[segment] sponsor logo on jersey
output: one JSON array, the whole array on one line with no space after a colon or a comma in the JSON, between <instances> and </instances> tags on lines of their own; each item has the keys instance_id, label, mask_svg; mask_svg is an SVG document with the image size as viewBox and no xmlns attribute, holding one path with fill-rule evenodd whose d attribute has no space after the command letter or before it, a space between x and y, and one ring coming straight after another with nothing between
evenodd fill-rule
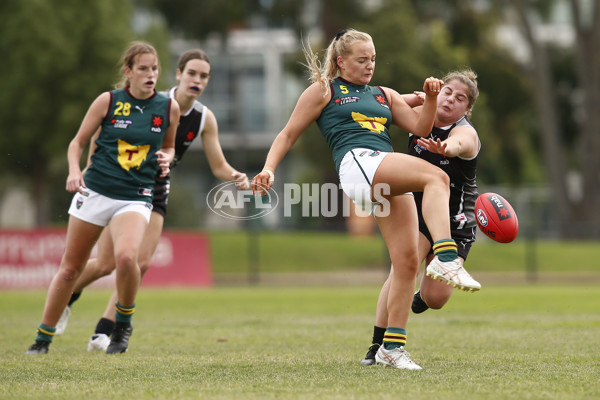
<instances>
[{"instance_id":1,"label":"sponsor logo on jersey","mask_svg":"<svg viewBox=\"0 0 600 400\"><path fill-rule=\"evenodd\" d=\"M456 215L454 218L456 222L466 222L467 220L467 216L463 213Z\"/></svg>"},{"instance_id":2,"label":"sponsor logo on jersey","mask_svg":"<svg viewBox=\"0 0 600 400\"><path fill-rule=\"evenodd\" d=\"M380 134L385 133L386 129L387 118L383 117L370 117L362 114L358 112L352 112L351 115L354 121L359 124L362 128L367 129L372 132Z\"/></svg>"},{"instance_id":3,"label":"sponsor logo on jersey","mask_svg":"<svg viewBox=\"0 0 600 400\"><path fill-rule=\"evenodd\" d=\"M424 147L419 144L418 143L418 139L414 139L413 142L414 146L414 150L417 154L421 154L421 152L426 150Z\"/></svg>"},{"instance_id":4,"label":"sponsor logo on jersey","mask_svg":"<svg viewBox=\"0 0 600 400\"><path fill-rule=\"evenodd\" d=\"M132 121L128 120L121 119L117 119L113 118L111 121L111 124L112 122L114 128L121 129L127 129L132 123Z\"/></svg>"},{"instance_id":5,"label":"sponsor logo on jersey","mask_svg":"<svg viewBox=\"0 0 600 400\"><path fill-rule=\"evenodd\" d=\"M151 197L152 195L152 189L150 188L139 188L138 191L138 195L141 196Z\"/></svg>"},{"instance_id":6,"label":"sponsor logo on jersey","mask_svg":"<svg viewBox=\"0 0 600 400\"><path fill-rule=\"evenodd\" d=\"M196 132L190 130L184 137L185 141L184 139L183 145L186 146L187 146L191 145L192 141L196 138L197 134Z\"/></svg>"},{"instance_id":7,"label":"sponsor logo on jersey","mask_svg":"<svg viewBox=\"0 0 600 400\"><path fill-rule=\"evenodd\" d=\"M378 104L387 109L389 109L389 106L386 99L383 95L379 94L375 95L373 95Z\"/></svg>"},{"instance_id":8,"label":"sponsor logo on jersey","mask_svg":"<svg viewBox=\"0 0 600 400\"><path fill-rule=\"evenodd\" d=\"M360 97L353 96L349 96L347 97L342 97L335 100L335 104L340 105L340 106L343 105L347 104L354 103L358 102L360 99Z\"/></svg>"},{"instance_id":9,"label":"sponsor logo on jersey","mask_svg":"<svg viewBox=\"0 0 600 400\"><path fill-rule=\"evenodd\" d=\"M136 146L129 143L120 139L118 141L118 161L122 168L128 171L133 168L135 168L139 170L143 162L146 161L151 145L146 145Z\"/></svg>"},{"instance_id":10,"label":"sponsor logo on jersey","mask_svg":"<svg viewBox=\"0 0 600 400\"><path fill-rule=\"evenodd\" d=\"M154 114L152 115L151 126L151 132L156 133L162 133L162 128L164 121L164 117L159 115Z\"/></svg>"}]
</instances>

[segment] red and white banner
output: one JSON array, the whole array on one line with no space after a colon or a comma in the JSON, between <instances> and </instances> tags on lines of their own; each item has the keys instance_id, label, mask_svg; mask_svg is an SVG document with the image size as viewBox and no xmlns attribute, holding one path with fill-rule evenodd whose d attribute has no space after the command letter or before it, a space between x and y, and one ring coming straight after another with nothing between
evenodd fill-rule
<instances>
[{"instance_id":1,"label":"red and white banner","mask_svg":"<svg viewBox=\"0 0 600 400\"><path fill-rule=\"evenodd\" d=\"M24 231L0 231L0 289L35 288L46 288L58 269L65 246L66 229L39 229ZM164 231L143 282L142 286L212 286L214 283L210 261L209 241L206 235L195 233ZM114 284L114 273L95 282L94 286L108 287Z\"/></svg>"}]
</instances>

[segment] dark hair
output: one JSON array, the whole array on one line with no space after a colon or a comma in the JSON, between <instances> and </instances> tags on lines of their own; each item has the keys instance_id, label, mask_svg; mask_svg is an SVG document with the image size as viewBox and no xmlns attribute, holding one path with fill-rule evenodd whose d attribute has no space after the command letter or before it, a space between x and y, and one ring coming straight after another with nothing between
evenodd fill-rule
<instances>
[{"instance_id":1,"label":"dark hair","mask_svg":"<svg viewBox=\"0 0 600 400\"><path fill-rule=\"evenodd\" d=\"M464 84L469 88L468 99L468 107L467 117L471 118L471 111L479 95L478 84L477 79L477 75L474 71L469 68L464 69L450 72L444 76L443 80L445 84L453 80L459 81Z\"/></svg>"},{"instance_id":2,"label":"dark hair","mask_svg":"<svg viewBox=\"0 0 600 400\"><path fill-rule=\"evenodd\" d=\"M187 63L192 60L197 59L205 61L210 65L210 61L207 55L203 50L199 49L193 49L185 52L180 56L178 63L178 68L182 73L185 68Z\"/></svg>"}]
</instances>

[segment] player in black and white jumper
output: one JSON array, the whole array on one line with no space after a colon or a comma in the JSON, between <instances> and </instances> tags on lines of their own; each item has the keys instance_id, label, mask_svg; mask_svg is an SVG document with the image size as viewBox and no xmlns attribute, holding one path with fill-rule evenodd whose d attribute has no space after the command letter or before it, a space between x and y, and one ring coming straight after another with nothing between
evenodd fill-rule
<instances>
[{"instance_id":1,"label":"player in black and white jumper","mask_svg":"<svg viewBox=\"0 0 600 400\"><path fill-rule=\"evenodd\" d=\"M450 177L450 196L449 203L451 234L456 243L460 263L464 264L475 238L476 224L474 209L478 193L476 179L477 159L481 146L477 132L468 119L479 94L476 74L470 69L448 73L444 78L444 84L437 99L438 105L433 128L429 136L425 138L409 135L408 153L425 160L443 170ZM439 281L429 274L423 274L419 290L413 295L412 309L413 313L421 313L429 308L440 309L446 304L453 292L453 287L446 282ZM378 300L372 345L360 365L375 365L375 355L382 342L388 319L386 306L390 279L389 276L381 290ZM422 193L414 192L419 220L419 259L428 265L433 258L433 241L422 215ZM414 105L419 103L420 93L408 103ZM394 273L392 268L389 275Z\"/></svg>"}]
</instances>

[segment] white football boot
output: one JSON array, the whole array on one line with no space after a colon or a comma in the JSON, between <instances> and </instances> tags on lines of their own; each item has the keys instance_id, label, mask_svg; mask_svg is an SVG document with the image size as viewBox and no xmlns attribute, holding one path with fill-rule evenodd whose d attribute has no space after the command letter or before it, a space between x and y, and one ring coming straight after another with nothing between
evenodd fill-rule
<instances>
[{"instance_id":1,"label":"white football boot","mask_svg":"<svg viewBox=\"0 0 600 400\"><path fill-rule=\"evenodd\" d=\"M410 355L403 347L398 347L393 349L387 350L382 344L377 352L375 356L376 363L387 367L391 367L399 369L418 370L422 369L421 367L411 360Z\"/></svg>"},{"instance_id":2,"label":"white football boot","mask_svg":"<svg viewBox=\"0 0 600 400\"><path fill-rule=\"evenodd\" d=\"M59 336L61 335L65 332L68 322L68 320L71 314L71 309L68 305L63 311L59 320L57 323L56 328L55 336Z\"/></svg>"},{"instance_id":3,"label":"white football boot","mask_svg":"<svg viewBox=\"0 0 600 400\"><path fill-rule=\"evenodd\" d=\"M452 261L444 262L440 261L437 255L426 268L426 275L438 280L447 282L448 284L465 291L475 292L481 289L481 284L472 278L468 272L464 268L458 258Z\"/></svg>"},{"instance_id":4,"label":"white football boot","mask_svg":"<svg viewBox=\"0 0 600 400\"><path fill-rule=\"evenodd\" d=\"M88 344L87 350L90 351L99 350L106 351L107 348L111 341L109 337L105 334L95 334L93 335L92 335Z\"/></svg>"}]
</instances>

